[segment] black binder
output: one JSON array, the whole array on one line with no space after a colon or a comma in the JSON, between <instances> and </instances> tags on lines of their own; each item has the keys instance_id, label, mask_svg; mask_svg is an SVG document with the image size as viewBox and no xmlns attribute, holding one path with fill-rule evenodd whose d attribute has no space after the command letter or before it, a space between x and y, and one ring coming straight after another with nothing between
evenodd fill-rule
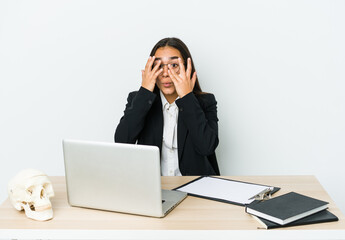
<instances>
[{"instance_id":1,"label":"black binder","mask_svg":"<svg viewBox=\"0 0 345 240\"><path fill-rule=\"evenodd\" d=\"M267 220L259 217L253 216L256 220L258 220L261 225L266 229L271 229L285 227L289 227L302 225L306 225L320 223L338 221L338 217L333 214L327 210L324 210L306 217L290 223L285 225L281 225Z\"/></svg>"}]
</instances>

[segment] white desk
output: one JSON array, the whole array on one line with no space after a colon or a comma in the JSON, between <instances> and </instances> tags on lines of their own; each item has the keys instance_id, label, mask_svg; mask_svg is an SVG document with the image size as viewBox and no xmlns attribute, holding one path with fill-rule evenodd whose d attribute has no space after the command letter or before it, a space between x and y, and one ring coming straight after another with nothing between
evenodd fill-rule
<instances>
[{"instance_id":1,"label":"white desk","mask_svg":"<svg viewBox=\"0 0 345 240\"><path fill-rule=\"evenodd\" d=\"M161 219L110 212L70 207L67 202L65 183L64 177L51 177L56 195L52 200L54 212L54 217L51 221L42 222L26 219L24 212L19 212L12 207L8 199L0 206L0 239L8 238L13 239L161 239L266 239L345 239L345 219L343 215L314 176L242 176L240 177L227 177L232 179L277 186L282 189L274 195L276 196L293 191L324 200L329 202L329 210L339 218L338 222L325 223L270 230L258 229L259 223L244 211L244 207L208 200L189 196L175 209L165 217ZM167 190L183 184L196 177L162 177L162 186Z\"/></svg>"}]
</instances>

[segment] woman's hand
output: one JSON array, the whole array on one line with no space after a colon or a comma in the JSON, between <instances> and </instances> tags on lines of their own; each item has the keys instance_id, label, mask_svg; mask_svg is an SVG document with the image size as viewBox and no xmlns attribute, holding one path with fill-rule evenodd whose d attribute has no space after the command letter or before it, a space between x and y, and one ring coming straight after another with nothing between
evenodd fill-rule
<instances>
[{"instance_id":1,"label":"woman's hand","mask_svg":"<svg viewBox=\"0 0 345 240\"><path fill-rule=\"evenodd\" d=\"M150 56L146 64L145 69L146 70L142 70L142 87L143 87L152 92L153 92L154 88L155 88L156 80L158 76L162 71L162 69L158 69L160 65L160 60L157 61L157 63L154 68L152 68L155 58L155 56L152 57Z\"/></svg>"},{"instance_id":2,"label":"woman's hand","mask_svg":"<svg viewBox=\"0 0 345 240\"><path fill-rule=\"evenodd\" d=\"M180 73L178 74L174 72L169 64L168 68L169 66L169 70L168 72L169 76L173 82L177 93L180 98L184 97L184 96L193 91L196 79L196 72L194 72L192 78L191 75L192 68L191 64L191 60L189 57L187 60L187 71L185 71L185 67L180 57L179 59Z\"/></svg>"}]
</instances>

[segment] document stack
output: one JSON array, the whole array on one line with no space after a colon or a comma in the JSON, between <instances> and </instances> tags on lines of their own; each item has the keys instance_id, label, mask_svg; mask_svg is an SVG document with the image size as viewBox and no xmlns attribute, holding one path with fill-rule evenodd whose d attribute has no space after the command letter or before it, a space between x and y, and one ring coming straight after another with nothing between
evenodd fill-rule
<instances>
[{"instance_id":1,"label":"document stack","mask_svg":"<svg viewBox=\"0 0 345 240\"><path fill-rule=\"evenodd\" d=\"M266 228L272 228L292 226L333 221L339 220L336 216L326 210L328 206L328 202L323 201L300 194L293 192L292 192L267 200L253 203L246 206L246 212L252 215Z\"/></svg>"}]
</instances>

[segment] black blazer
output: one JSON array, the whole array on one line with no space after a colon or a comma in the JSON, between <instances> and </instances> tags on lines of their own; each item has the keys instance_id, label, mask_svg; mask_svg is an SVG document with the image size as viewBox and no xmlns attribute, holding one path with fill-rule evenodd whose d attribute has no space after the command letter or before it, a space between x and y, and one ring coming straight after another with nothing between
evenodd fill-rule
<instances>
[{"instance_id":1,"label":"black blazer","mask_svg":"<svg viewBox=\"0 0 345 240\"><path fill-rule=\"evenodd\" d=\"M182 175L220 175L215 153L215 150L218 145L218 132L217 103L213 94L204 94L196 95L190 93L175 101L179 109L177 129L178 158L179 162L179 168ZM161 152L162 147L163 129L163 119L162 104L158 87L152 92L142 87L137 91L131 92L128 96L125 112L116 129L115 136L115 142L126 143L133 143L158 146Z\"/></svg>"}]
</instances>

